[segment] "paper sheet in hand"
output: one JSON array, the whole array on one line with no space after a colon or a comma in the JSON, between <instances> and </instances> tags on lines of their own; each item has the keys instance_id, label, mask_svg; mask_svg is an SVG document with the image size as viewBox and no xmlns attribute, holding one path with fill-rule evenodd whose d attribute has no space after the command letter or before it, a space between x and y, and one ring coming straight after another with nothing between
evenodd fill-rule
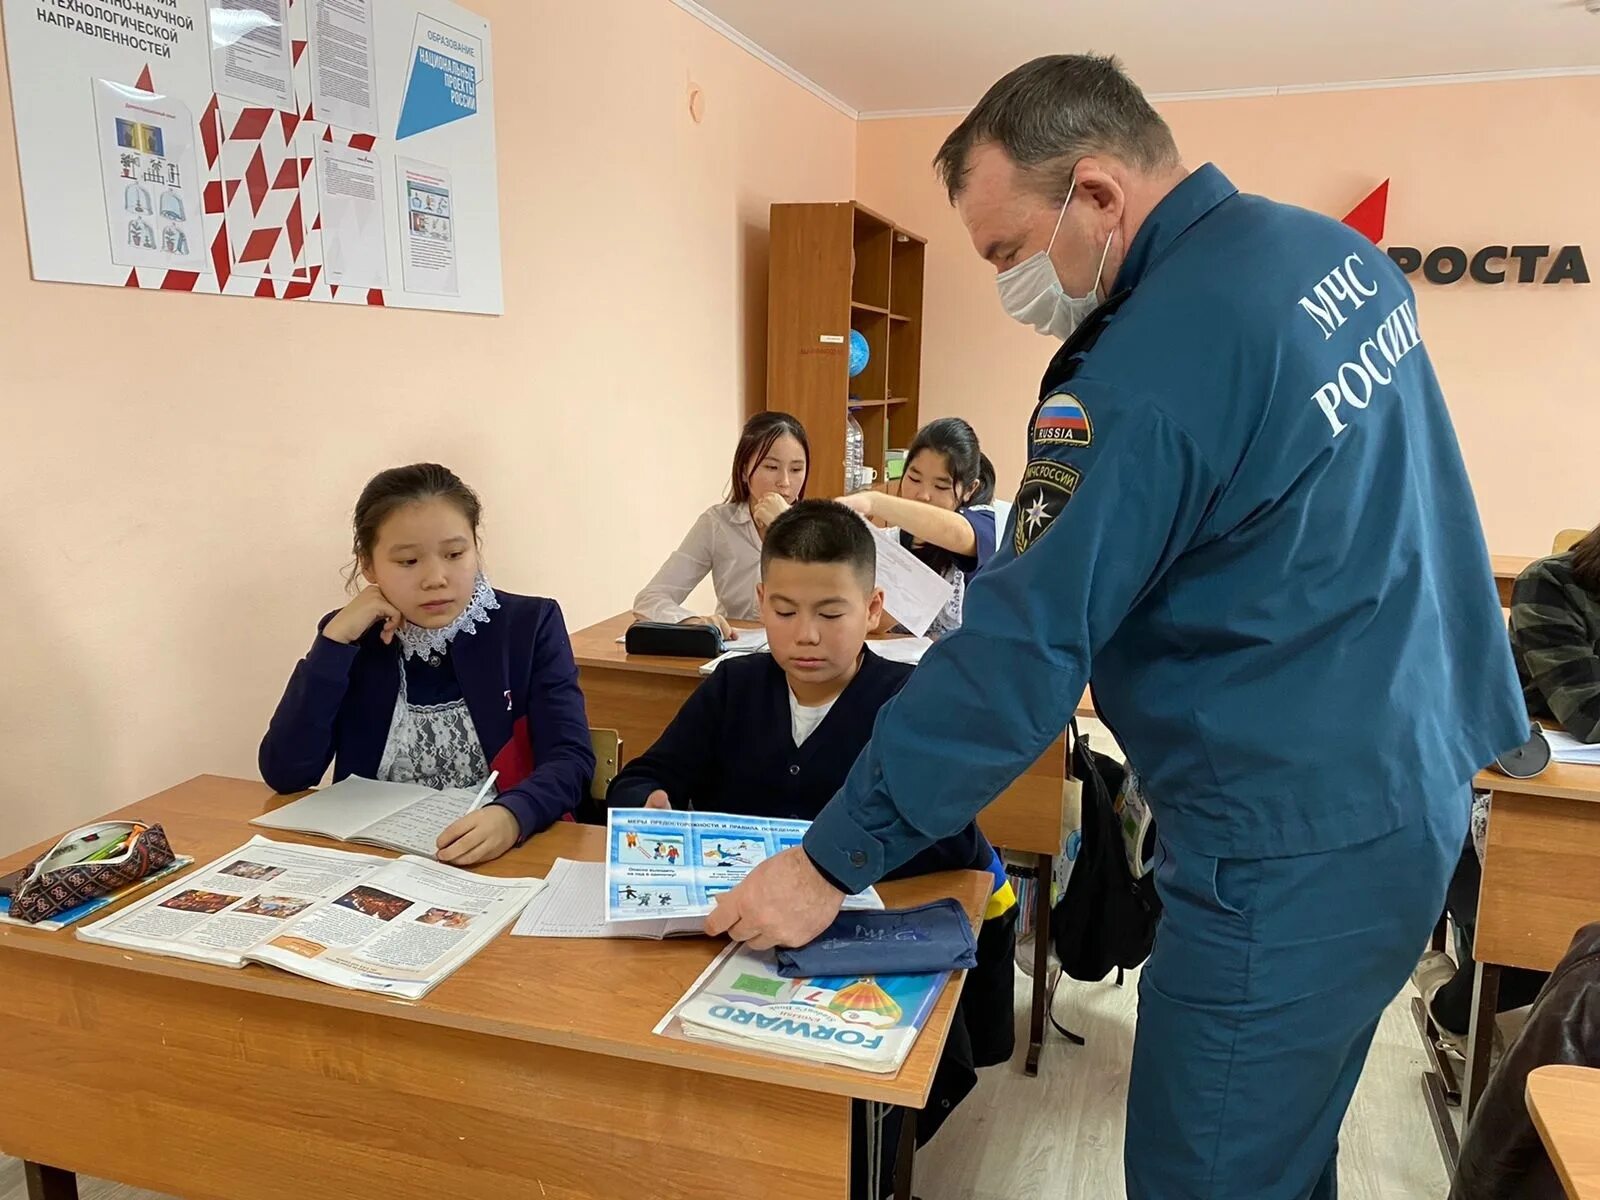
<instances>
[{"instance_id":1,"label":"paper sheet in hand","mask_svg":"<svg viewBox=\"0 0 1600 1200\"><path fill-rule=\"evenodd\" d=\"M953 593L952 585L901 545L897 531L873 528L877 543L877 583L885 592L885 610L915 636L923 636L941 611L949 604Z\"/></svg>"}]
</instances>

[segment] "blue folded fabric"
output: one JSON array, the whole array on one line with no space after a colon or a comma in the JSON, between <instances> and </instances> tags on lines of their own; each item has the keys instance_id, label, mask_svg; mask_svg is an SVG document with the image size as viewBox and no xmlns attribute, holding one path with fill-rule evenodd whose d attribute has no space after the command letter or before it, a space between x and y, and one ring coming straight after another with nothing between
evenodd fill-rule
<instances>
[{"instance_id":1,"label":"blue folded fabric","mask_svg":"<svg viewBox=\"0 0 1600 1200\"><path fill-rule=\"evenodd\" d=\"M842 912L820 936L802 948L776 950L778 974L786 978L856 975L919 974L971 968L977 964L977 942L966 913L958 901L948 898L913 908L897 910Z\"/></svg>"}]
</instances>

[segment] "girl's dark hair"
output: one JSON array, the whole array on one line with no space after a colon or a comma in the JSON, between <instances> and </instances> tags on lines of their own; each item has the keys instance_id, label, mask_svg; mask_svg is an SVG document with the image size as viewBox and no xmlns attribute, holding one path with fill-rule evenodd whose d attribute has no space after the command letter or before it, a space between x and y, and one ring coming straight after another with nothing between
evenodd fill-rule
<instances>
[{"instance_id":1,"label":"girl's dark hair","mask_svg":"<svg viewBox=\"0 0 1600 1200\"><path fill-rule=\"evenodd\" d=\"M969 502L972 505L985 505L994 503L996 481L996 473L993 465L986 455L980 453L979 485L977 490Z\"/></svg>"},{"instance_id":2,"label":"girl's dark hair","mask_svg":"<svg viewBox=\"0 0 1600 1200\"><path fill-rule=\"evenodd\" d=\"M356 503L353 516L353 551L355 563L350 572L351 585L362 568L371 562L382 526L393 513L411 503L433 499L442 499L454 504L466 519L476 541L481 515L481 503L476 493L448 468L435 463L419 463L386 470L373 477L364 487Z\"/></svg>"},{"instance_id":3,"label":"girl's dark hair","mask_svg":"<svg viewBox=\"0 0 1600 1200\"><path fill-rule=\"evenodd\" d=\"M751 497L749 477L753 470L767 455L777 440L787 434L799 442L806 457L808 478L810 453L808 440L804 427L797 418L785 412L767 411L752 416L744 425L732 461L729 500L734 503L747 503ZM803 481L797 498L804 498L805 481Z\"/></svg>"},{"instance_id":4,"label":"girl's dark hair","mask_svg":"<svg viewBox=\"0 0 1600 1200\"><path fill-rule=\"evenodd\" d=\"M907 451L905 463L908 471L919 452L927 450L943 456L957 499L957 512L975 503L989 503L993 498L994 478L993 467L981 451L977 434L969 423L959 417L948 417L935 420L923 426L916 435ZM926 565L941 575L959 557L944 548L929 545L923 557Z\"/></svg>"},{"instance_id":5,"label":"girl's dark hair","mask_svg":"<svg viewBox=\"0 0 1600 1200\"><path fill-rule=\"evenodd\" d=\"M1593 529L1570 550L1573 561L1573 577L1577 583L1592 594L1600 597L1600 524Z\"/></svg>"}]
</instances>

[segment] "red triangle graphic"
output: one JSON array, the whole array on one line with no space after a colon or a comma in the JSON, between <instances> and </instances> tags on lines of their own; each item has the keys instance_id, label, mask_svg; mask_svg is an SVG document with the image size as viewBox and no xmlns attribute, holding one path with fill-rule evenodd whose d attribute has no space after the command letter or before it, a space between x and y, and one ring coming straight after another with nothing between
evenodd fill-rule
<instances>
[{"instance_id":1,"label":"red triangle graphic","mask_svg":"<svg viewBox=\"0 0 1600 1200\"><path fill-rule=\"evenodd\" d=\"M143 69L136 83L136 87L140 90L147 92L154 92L155 90L153 83L151 69L148 63Z\"/></svg>"},{"instance_id":2,"label":"red triangle graphic","mask_svg":"<svg viewBox=\"0 0 1600 1200\"><path fill-rule=\"evenodd\" d=\"M1343 218L1343 222L1376 244L1383 240L1386 224L1387 202L1390 180L1386 179Z\"/></svg>"},{"instance_id":3,"label":"red triangle graphic","mask_svg":"<svg viewBox=\"0 0 1600 1200\"><path fill-rule=\"evenodd\" d=\"M139 288L140 286L137 275L137 271L131 268L128 277L124 285L125 288Z\"/></svg>"}]
</instances>

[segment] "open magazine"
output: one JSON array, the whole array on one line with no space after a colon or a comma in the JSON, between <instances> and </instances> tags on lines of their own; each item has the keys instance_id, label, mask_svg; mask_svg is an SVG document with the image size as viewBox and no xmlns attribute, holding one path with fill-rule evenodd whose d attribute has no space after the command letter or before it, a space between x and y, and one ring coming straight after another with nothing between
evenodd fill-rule
<instances>
[{"instance_id":1,"label":"open magazine","mask_svg":"<svg viewBox=\"0 0 1600 1200\"><path fill-rule=\"evenodd\" d=\"M704 917L714 909L716 896L730 890L763 860L800 844L810 822L692 811L637 808L611 808L607 816L608 870L605 888L605 920L612 922L658 921L664 918ZM872 888L846 899L846 909L881 909L884 904Z\"/></svg>"},{"instance_id":2,"label":"open magazine","mask_svg":"<svg viewBox=\"0 0 1600 1200\"><path fill-rule=\"evenodd\" d=\"M279 843L257 836L241 847L108 918L78 930L83 940L231 967L256 961L337 986L418 999L443 980L504 929L543 886L542 879L492 879L416 857L389 859L343 851Z\"/></svg>"},{"instance_id":3,"label":"open magazine","mask_svg":"<svg viewBox=\"0 0 1600 1200\"><path fill-rule=\"evenodd\" d=\"M711 1042L737 1048L880 1073L896 1072L907 1058L950 973L785 979L779 975L772 952L755 952L735 943L720 954L653 1031L661 1036Z\"/></svg>"},{"instance_id":4,"label":"open magazine","mask_svg":"<svg viewBox=\"0 0 1600 1200\"><path fill-rule=\"evenodd\" d=\"M341 781L251 820L250 824L261 827L315 835L433 858L437 849L437 840L446 828L473 810L475 792L463 789L438 790L418 785L371 780L351 775Z\"/></svg>"}]
</instances>

